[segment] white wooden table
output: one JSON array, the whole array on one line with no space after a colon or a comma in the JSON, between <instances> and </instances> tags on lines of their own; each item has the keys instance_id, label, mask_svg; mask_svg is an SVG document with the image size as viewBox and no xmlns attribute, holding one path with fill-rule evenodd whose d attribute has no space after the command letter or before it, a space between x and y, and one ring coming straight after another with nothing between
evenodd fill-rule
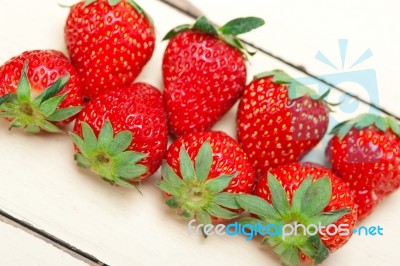
<instances>
[{"instance_id":1,"label":"white wooden table","mask_svg":"<svg viewBox=\"0 0 400 266\"><path fill-rule=\"evenodd\" d=\"M0 265L79 265L103 263L110 265L279 265L278 259L267 249L260 247L258 241L247 241L242 237L211 237L206 240L187 233L187 222L179 218L164 205L162 195L155 185L159 177L158 173L142 185L143 196L134 191L110 186L93 175L78 169L73 160L73 150L68 135L52 135L28 136L17 130L8 132L6 122L0 121L1 170L0 179L0 208L7 216L0 216ZM379 3L375 1L268 1L256 0L236 1L190 0L212 20L219 24L240 16L260 16L268 22L264 27L245 36L245 39L294 64L303 66L310 72L326 79L339 87L381 107L395 115L400 115L399 92L396 80L400 66L400 18L397 13L400 5L394 0ZM27 0L12 1L0 0L0 64L24 50L53 48L65 51L63 40L63 27L68 11L59 7L56 0L31 1ZM375 213L363 221L363 225L379 225L384 228L384 236L354 236L348 244L330 257L323 265L399 265L396 254L400 241L400 230L397 226L400 222L400 193L394 193L376 209ZM193 22L192 18L157 0L137 0L154 18L158 34L157 47L152 59L138 79L162 88L161 73L161 60L166 44L160 41L167 31L176 25ZM259 72L279 68L315 87L317 83L299 71L276 59L258 52L251 60L249 66L249 79ZM370 106L352 101L346 101L347 107L338 108L331 118L333 122L370 110ZM214 127L235 137L235 107ZM324 163L323 148L327 138L305 159ZM338 43L338 39L347 39L347 52L343 66ZM350 69L352 64L369 48L373 56ZM318 51L327 57L334 67L322 63L314 58ZM337 101L344 95L334 91L328 100ZM367 82L371 87L362 85L368 77L372 79Z\"/></svg>"}]
</instances>

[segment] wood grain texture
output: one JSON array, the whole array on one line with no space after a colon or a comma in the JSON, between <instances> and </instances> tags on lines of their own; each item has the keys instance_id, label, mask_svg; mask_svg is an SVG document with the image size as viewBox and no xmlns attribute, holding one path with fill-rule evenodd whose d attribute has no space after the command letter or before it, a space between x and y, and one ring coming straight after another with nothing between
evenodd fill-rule
<instances>
[{"instance_id":1,"label":"wood grain texture","mask_svg":"<svg viewBox=\"0 0 400 266\"><path fill-rule=\"evenodd\" d=\"M82 266L89 265L74 257L60 249L24 231L19 228L0 220L0 265L5 266L24 266L28 265L37 266L50 266L54 265L67 266Z\"/></svg>"},{"instance_id":2,"label":"wood grain texture","mask_svg":"<svg viewBox=\"0 0 400 266\"><path fill-rule=\"evenodd\" d=\"M111 265L280 265L269 249L260 247L258 241L246 241L244 237L211 237L206 240L187 232L187 222L174 215L163 202L164 198L155 185L159 178L158 173L142 185L143 196L134 191L122 188L112 187L95 176L77 168L73 159L73 149L68 135L50 135L30 136L16 130L8 131L6 122L0 121L1 169L0 206L3 210L44 230ZM68 10L59 8L53 0L31 1L12 1L0 0L0 24L10 27L0 27L0 36L6 36L0 44L0 63L23 50L41 48L65 49L63 42L63 26ZM397 265L395 256L399 241L400 230L397 225L400 219L396 211L399 207L400 193L396 193L384 202L371 217L363 222L368 225L382 225L386 234L382 237L353 237L349 244L331 256L325 265ZM305 61L301 49L295 57L292 50L297 51L297 42L302 43L307 41L297 26L291 32L286 25L291 17L278 16L279 8L275 7L275 15L263 3L250 9L230 3L230 8L224 12L216 13L220 8L215 0L206 6L199 5L212 19L223 22L226 18L241 15L260 15L268 21L261 35L249 34L247 39L256 41L281 52L288 51L288 56L299 62L313 61L314 52L324 47L316 44L304 52L309 56ZM192 20L156 0L138 1L155 19L159 41L170 28L183 23L191 23ZM158 41L155 53L138 80L148 82L161 89L161 60L166 44ZM260 53L251 59L249 66L249 77L260 72L277 68L283 69L295 77L303 77L300 73ZM214 128L235 136L236 106ZM305 159L323 163L326 139ZM332 121L340 120L366 110L368 106L360 105L354 113L347 113L340 109L332 117ZM387 107L398 108L396 97L387 97ZM334 92L328 99L334 102L342 96ZM310 10L300 9L309 17L314 13ZM292 42L288 43L283 35L290 35ZM54 266L59 261L48 257ZM281 39L281 45L269 46ZM331 37L332 42L336 42L336 37ZM9 257L9 261L13 261L15 257ZM30 247L22 243L25 248Z\"/></svg>"}]
</instances>

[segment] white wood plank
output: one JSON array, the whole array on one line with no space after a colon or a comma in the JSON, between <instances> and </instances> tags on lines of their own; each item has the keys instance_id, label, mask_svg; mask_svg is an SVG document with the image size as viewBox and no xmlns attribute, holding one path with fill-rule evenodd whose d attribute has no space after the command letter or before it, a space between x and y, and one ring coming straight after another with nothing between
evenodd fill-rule
<instances>
[{"instance_id":1,"label":"white wood plank","mask_svg":"<svg viewBox=\"0 0 400 266\"><path fill-rule=\"evenodd\" d=\"M78 169L73 160L73 149L67 135L56 135L28 136L18 131L7 131L6 122L0 121L0 144L2 148L0 199L0 208L50 233L112 265L208 265L280 265L269 250L260 248L257 241L248 242L243 237L211 237L207 240L188 234L186 222L175 216L163 203L163 196L155 186L160 175L156 175L142 185L143 197L134 191L121 188L111 187L96 177ZM0 36L6 36L0 44L0 63L25 49L44 48L64 49L62 38L62 30L67 11L59 8L53 0L39 1L10 1L0 0L0 25L9 24L13 27L0 27ZM366 220L367 224L380 224L389 233L381 238L353 238L350 243L331 258L325 265L395 265L395 248L399 245L398 236L400 232L397 226L400 217L393 212L399 207L400 194L396 193L381 206L375 215ZM143 1L137 1L154 17L160 38L171 28L179 24L191 22L191 20L157 1ZM139 78L161 88L161 59L166 43L159 43L153 59ZM251 61L249 68L249 77L259 72L275 68L280 68L299 78L301 74L268 57L258 54ZM235 136L235 108L215 127ZM318 162L324 162L322 145L308 158ZM247 15L232 7L225 13ZM349 115L339 111L335 119L341 119ZM216 8L217 1L209 5L209 10ZM37 30L34 24L40 25L41 29ZM253 14L260 8L254 8ZM339 97L336 93L331 98ZM359 107L358 111L367 107Z\"/></svg>"},{"instance_id":2,"label":"white wood plank","mask_svg":"<svg viewBox=\"0 0 400 266\"><path fill-rule=\"evenodd\" d=\"M9 224L0 221L0 265L5 266L24 266L28 265L37 266L51 266L55 265L66 266L83 266L87 264L75 258L61 250L42 240L24 231Z\"/></svg>"},{"instance_id":3,"label":"white wood plank","mask_svg":"<svg viewBox=\"0 0 400 266\"><path fill-rule=\"evenodd\" d=\"M361 0L347 1L343 0L335 1L317 1L313 0L293 1L286 0L278 1L267 1L253 0L224 2L211 0L188 0L198 7L212 20L221 25L233 18L245 16L258 16L266 19L266 25L255 31L243 36L243 38L251 41L273 53L298 65L305 66L310 72L320 76L346 90L354 93L387 109L396 115L400 115L400 107L396 102L400 95L399 90L395 88L394 80L400 67L400 31L398 27L400 20L398 13L400 9L400 2L393 0L385 1L385 5L377 1L365 1ZM338 39L348 39L348 46L346 59L343 68L341 60L338 43ZM314 59L318 51L322 52L338 69L333 68ZM368 48L374 56L356 66L350 67ZM372 78L370 83L373 88L365 88L357 84L361 79ZM354 71L373 70L376 76L377 86L374 85L374 73L360 73L360 76L352 76Z\"/></svg>"}]
</instances>

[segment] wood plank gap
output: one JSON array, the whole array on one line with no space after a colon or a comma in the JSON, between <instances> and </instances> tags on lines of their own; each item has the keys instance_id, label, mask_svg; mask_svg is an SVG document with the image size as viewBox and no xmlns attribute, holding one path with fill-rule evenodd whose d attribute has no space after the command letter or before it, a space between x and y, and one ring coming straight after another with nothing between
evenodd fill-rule
<instances>
[{"instance_id":1,"label":"wood plank gap","mask_svg":"<svg viewBox=\"0 0 400 266\"><path fill-rule=\"evenodd\" d=\"M22 230L46 242L63 251L77 259L78 259L92 266L107 266L109 265L101 261L92 255L89 254L54 236L24 221L19 219L0 209L0 221L11 225Z\"/></svg>"}]
</instances>

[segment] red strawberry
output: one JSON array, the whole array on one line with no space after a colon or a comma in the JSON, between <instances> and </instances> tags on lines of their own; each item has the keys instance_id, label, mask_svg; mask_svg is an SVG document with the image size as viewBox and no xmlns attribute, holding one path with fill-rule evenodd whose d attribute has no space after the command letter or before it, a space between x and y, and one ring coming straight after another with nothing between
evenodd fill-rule
<instances>
[{"instance_id":1,"label":"red strawberry","mask_svg":"<svg viewBox=\"0 0 400 266\"><path fill-rule=\"evenodd\" d=\"M224 219L232 219L238 214L227 209L239 209L235 200L234 193L252 193L255 182L255 174L245 154L234 139L221 132L199 132L183 136L175 140L169 148L166 157L166 161L163 165L162 170L163 181L159 184L160 188L168 194L168 198L166 202L171 208L178 209L178 213L182 216L190 219L195 218L203 224L210 224L211 220Z\"/></svg>"},{"instance_id":2,"label":"red strawberry","mask_svg":"<svg viewBox=\"0 0 400 266\"><path fill-rule=\"evenodd\" d=\"M314 147L323 137L327 130L329 120L328 113L328 105L323 100L327 95L318 96L313 90L299 83L280 70L276 70L255 76L254 80L247 86L239 105L237 120L237 133L239 142L249 157L259 175L265 175L270 167L297 161Z\"/></svg>"},{"instance_id":3,"label":"red strawberry","mask_svg":"<svg viewBox=\"0 0 400 266\"><path fill-rule=\"evenodd\" d=\"M170 31L164 39L171 39L165 51L162 65L164 86L164 96L171 133L176 136L194 132L209 130L233 105L237 101L244 89L246 81L246 67L244 54L246 51L243 44L235 37L239 34L247 32L264 24L263 20L254 17L237 19L230 22L218 29L204 17L200 17L194 25L182 25Z\"/></svg>"},{"instance_id":4,"label":"red strawberry","mask_svg":"<svg viewBox=\"0 0 400 266\"><path fill-rule=\"evenodd\" d=\"M161 93L151 85L144 83L135 83L124 88L111 90L100 96L89 101L77 119L72 136L79 152L74 156L80 167L89 168L110 183L130 187L128 182L146 178L154 173L160 166L166 152L168 134L166 118Z\"/></svg>"},{"instance_id":5,"label":"red strawberry","mask_svg":"<svg viewBox=\"0 0 400 266\"><path fill-rule=\"evenodd\" d=\"M331 133L335 134L327 148L328 157L332 165L332 170L339 176L348 183L350 187L355 193L355 200L358 207L358 211L359 219L367 216L380 201L386 196L397 189L400 185L400 127L394 119L389 117L382 117L370 114L364 114L352 120L346 121L333 128Z\"/></svg>"},{"instance_id":6,"label":"red strawberry","mask_svg":"<svg viewBox=\"0 0 400 266\"><path fill-rule=\"evenodd\" d=\"M31 51L27 51L10 59L0 67L0 116L7 118L11 122L10 127L20 127L31 133L38 133L40 129L51 132L61 132L56 126L62 126L72 121L74 115L78 113L83 102L81 85L76 70L61 52L53 50L35 50Z\"/></svg>"},{"instance_id":7,"label":"red strawberry","mask_svg":"<svg viewBox=\"0 0 400 266\"><path fill-rule=\"evenodd\" d=\"M149 18L143 10L132 0L113 1L109 0L87 0L80 2L72 7L65 26L65 37L66 43L72 62L77 69L82 78L86 96L93 97L108 90L132 83L139 74L144 66L151 58L155 45L155 34L153 26Z\"/></svg>"},{"instance_id":8,"label":"red strawberry","mask_svg":"<svg viewBox=\"0 0 400 266\"><path fill-rule=\"evenodd\" d=\"M348 186L328 169L316 164L308 163L293 163L271 169L268 175L262 177L256 187L255 196L247 195L240 195L236 197L240 206L251 213L257 215L260 219L248 217L242 219L239 223L254 225L260 224L265 226L270 223L278 228L281 227L280 232L271 230L262 232L270 232L264 239L262 244L271 246L280 257L284 265L298 265L305 262L321 263L329 254L342 246L350 239L357 217L357 211L352 194Z\"/></svg>"}]
</instances>

